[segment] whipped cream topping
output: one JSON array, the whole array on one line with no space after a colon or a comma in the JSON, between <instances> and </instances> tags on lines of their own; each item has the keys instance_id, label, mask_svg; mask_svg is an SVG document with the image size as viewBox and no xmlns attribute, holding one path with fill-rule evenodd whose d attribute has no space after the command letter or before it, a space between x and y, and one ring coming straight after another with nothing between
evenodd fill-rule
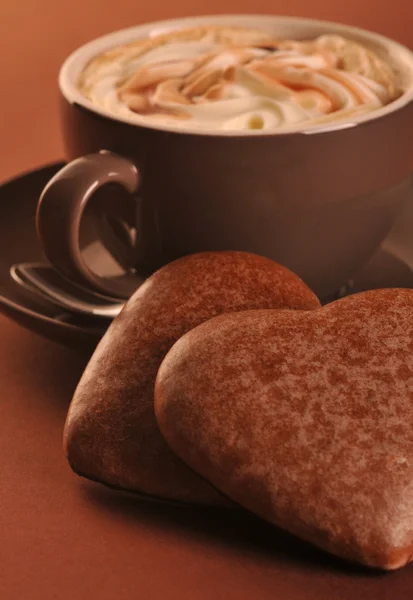
<instances>
[{"instance_id":1,"label":"whipped cream topping","mask_svg":"<svg viewBox=\"0 0 413 600\"><path fill-rule=\"evenodd\" d=\"M375 110L388 103L400 95L395 74L386 62L366 47L336 35L323 35L312 41L278 40L251 35L249 40L222 40L211 31L207 31L200 39L180 39L175 36L159 45L148 43L146 47L131 45L116 49L92 61L83 72L79 86L84 95L94 104L109 113L139 120L143 117L150 122L215 130L275 129L344 120Z\"/></svg>"}]
</instances>

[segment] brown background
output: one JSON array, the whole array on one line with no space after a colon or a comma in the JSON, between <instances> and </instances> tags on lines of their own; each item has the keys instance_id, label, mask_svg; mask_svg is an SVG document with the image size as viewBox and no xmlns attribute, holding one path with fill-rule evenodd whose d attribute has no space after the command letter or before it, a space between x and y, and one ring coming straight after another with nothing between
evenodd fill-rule
<instances>
[{"instance_id":1,"label":"brown background","mask_svg":"<svg viewBox=\"0 0 413 600\"><path fill-rule=\"evenodd\" d=\"M387 577L370 576L364 572L348 571L334 562L325 567L323 557L273 534L265 525L247 517L206 514L195 510L169 509L117 496L81 481L70 472L61 451L61 432L69 400L87 359L87 355L43 341L0 315L0 600L129 600L135 597L144 600L219 600L223 599L332 600L380 599L393 600L396 587L398 600L413 597L413 574L411 568ZM56 80L59 66L70 51L89 39L109 31L149 20L202 13L193 0L155 2L84 0L3 0L0 4L0 66L1 82L0 105L0 180L64 156L59 134ZM406 0L253 0L209 0L208 13L251 12L289 14L331 19L375 29L413 47L413 4Z\"/></svg>"}]
</instances>

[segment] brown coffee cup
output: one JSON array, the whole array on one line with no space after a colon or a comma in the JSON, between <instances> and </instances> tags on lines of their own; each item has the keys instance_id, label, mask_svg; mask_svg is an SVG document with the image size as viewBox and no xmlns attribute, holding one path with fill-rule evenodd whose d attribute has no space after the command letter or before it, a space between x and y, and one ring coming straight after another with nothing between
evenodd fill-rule
<instances>
[{"instance_id":1,"label":"brown coffee cup","mask_svg":"<svg viewBox=\"0 0 413 600\"><path fill-rule=\"evenodd\" d=\"M60 72L63 132L69 163L49 182L40 199L37 216L38 232L48 259L65 276L90 289L113 296L127 297L136 285L136 272L148 274L170 261L187 254L210 250L244 250L269 257L293 270L322 298L334 293L368 260L389 232L400 210L410 195L412 184L411 170L413 151L413 54L406 48L380 35L340 24L291 17L229 16L180 19L149 24L114 33L86 44L67 59ZM148 123L143 116L132 121L123 116L115 117L92 103L80 93L76 85L80 72L92 57L114 46L174 29L206 24L247 27L269 31L277 37L294 39L313 38L324 33L337 33L374 49L385 50L405 72L406 90L401 97L384 107L348 122L333 122L300 130L210 131ZM103 242L127 270L126 276L112 280L97 276L86 264L79 246L79 228L84 209L98 188L109 185L112 190L104 210L96 217ZM117 194L115 186L121 186L127 193Z\"/></svg>"}]
</instances>

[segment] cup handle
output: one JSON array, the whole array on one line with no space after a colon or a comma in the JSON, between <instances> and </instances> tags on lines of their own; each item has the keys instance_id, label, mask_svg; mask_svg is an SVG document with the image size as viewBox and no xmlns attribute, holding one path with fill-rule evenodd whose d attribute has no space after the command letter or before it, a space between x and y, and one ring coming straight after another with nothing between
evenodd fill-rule
<instances>
[{"instance_id":1,"label":"cup handle","mask_svg":"<svg viewBox=\"0 0 413 600\"><path fill-rule=\"evenodd\" d=\"M130 272L114 279L101 277L90 270L82 255L79 244L79 236L81 219L88 202L97 189L108 183L116 183L122 185L131 195L137 191L140 181L139 173L135 165L129 160L114 153L105 150L98 153L86 155L76 159L61 169L48 183L41 194L36 213L36 229L46 257L57 271L72 281L86 288L114 297L127 298L140 282L137 276Z\"/></svg>"}]
</instances>

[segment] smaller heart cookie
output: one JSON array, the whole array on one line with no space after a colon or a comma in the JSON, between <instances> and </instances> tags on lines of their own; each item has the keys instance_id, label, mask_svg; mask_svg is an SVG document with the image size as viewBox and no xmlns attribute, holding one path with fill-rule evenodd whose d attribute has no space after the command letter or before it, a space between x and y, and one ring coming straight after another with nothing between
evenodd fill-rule
<instances>
[{"instance_id":1,"label":"smaller heart cookie","mask_svg":"<svg viewBox=\"0 0 413 600\"><path fill-rule=\"evenodd\" d=\"M175 344L161 365L156 382L155 407L159 426L170 447L189 465L230 498L271 522L336 555L374 567L392 570L402 566L413 558L413 290L389 289L356 294L311 312L259 310L217 317L189 332Z\"/></svg>"},{"instance_id":2,"label":"smaller heart cookie","mask_svg":"<svg viewBox=\"0 0 413 600\"><path fill-rule=\"evenodd\" d=\"M205 252L184 257L165 266L148 278L127 303L121 313L113 322L94 353L80 381L69 409L64 434L64 446L72 469L79 474L114 487L176 501L206 504L228 504L226 499L190 469L172 453L159 432L154 413L154 383L159 366L173 343L186 332L210 318L224 313L254 308L313 309L319 308L319 301L310 289L292 272L269 259L248 253L229 252Z\"/></svg>"}]
</instances>

